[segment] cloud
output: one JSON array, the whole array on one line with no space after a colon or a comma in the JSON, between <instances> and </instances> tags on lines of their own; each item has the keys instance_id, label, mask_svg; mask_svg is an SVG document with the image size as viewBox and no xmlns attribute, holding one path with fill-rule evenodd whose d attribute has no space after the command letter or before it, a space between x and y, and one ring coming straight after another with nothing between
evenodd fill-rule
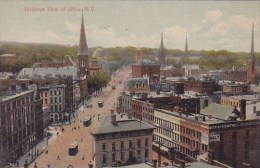
<instances>
[{"instance_id":1,"label":"cloud","mask_svg":"<svg viewBox=\"0 0 260 168\"><path fill-rule=\"evenodd\" d=\"M221 19L222 15L223 15L221 11L219 10L210 10L208 11L207 11L205 15L206 19L206 21L209 21L214 22L220 19Z\"/></svg>"},{"instance_id":2,"label":"cloud","mask_svg":"<svg viewBox=\"0 0 260 168\"><path fill-rule=\"evenodd\" d=\"M67 29L68 30L72 33L78 33L80 30L80 25L75 23L72 23L68 21L64 21L66 22L64 23Z\"/></svg>"}]
</instances>

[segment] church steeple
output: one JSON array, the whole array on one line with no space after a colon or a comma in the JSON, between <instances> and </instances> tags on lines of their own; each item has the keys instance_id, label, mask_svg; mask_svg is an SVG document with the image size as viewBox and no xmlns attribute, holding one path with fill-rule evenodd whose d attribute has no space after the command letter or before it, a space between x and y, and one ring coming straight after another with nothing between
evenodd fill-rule
<instances>
[{"instance_id":1,"label":"church steeple","mask_svg":"<svg viewBox=\"0 0 260 168\"><path fill-rule=\"evenodd\" d=\"M161 42L159 52L159 62L161 66L165 64L165 55L164 46L163 37L163 33L161 33Z\"/></svg>"},{"instance_id":2,"label":"church steeple","mask_svg":"<svg viewBox=\"0 0 260 168\"><path fill-rule=\"evenodd\" d=\"M78 55L88 55L88 49L85 33L84 25L84 21L83 12L82 14L81 28L80 31L80 38L79 42Z\"/></svg>"},{"instance_id":3,"label":"church steeple","mask_svg":"<svg viewBox=\"0 0 260 168\"><path fill-rule=\"evenodd\" d=\"M255 60L254 47L254 23L252 26L252 31L251 44L251 51L250 56L251 60Z\"/></svg>"},{"instance_id":4,"label":"church steeple","mask_svg":"<svg viewBox=\"0 0 260 168\"><path fill-rule=\"evenodd\" d=\"M186 37L185 48L185 57L188 57L188 44L187 39L187 35L186 33Z\"/></svg>"},{"instance_id":5,"label":"church steeple","mask_svg":"<svg viewBox=\"0 0 260 168\"><path fill-rule=\"evenodd\" d=\"M254 83L255 81L255 61L254 46L254 23L252 26L252 30L251 45L251 51L248 59L248 63L247 78L247 82Z\"/></svg>"},{"instance_id":6,"label":"church steeple","mask_svg":"<svg viewBox=\"0 0 260 168\"><path fill-rule=\"evenodd\" d=\"M80 77L87 75L88 73L88 49L85 33L84 25L84 21L83 12L82 14L81 26L80 33L80 38L78 48L78 57L79 73L78 71Z\"/></svg>"}]
</instances>

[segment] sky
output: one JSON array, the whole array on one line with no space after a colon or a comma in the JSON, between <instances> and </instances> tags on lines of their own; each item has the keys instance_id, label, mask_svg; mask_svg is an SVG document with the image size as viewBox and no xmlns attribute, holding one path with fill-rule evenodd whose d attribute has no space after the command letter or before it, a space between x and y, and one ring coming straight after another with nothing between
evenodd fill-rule
<instances>
[{"instance_id":1,"label":"sky","mask_svg":"<svg viewBox=\"0 0 260 168\"><path fill-rule=\"evenodd\" d=\"M126 46L158 48L160 45L160 37L162 32L164 36L164 47L170 49L179 49L184 50L185 44L185 38L187 34L189 50L220 50L241 51L250 52L252 25L254 22L255 36L255 51L260 52L260 1L140 1L80 1L56 0L52 1L44 0L18 0L12 1L0 0L0 41L32 42L37 43L51 43L76 45L79 41L79 36L81 20L81 14L83 9L85 28L88 46L93 47L101 46L106 47Z\"/></svg>"}]
</instances>

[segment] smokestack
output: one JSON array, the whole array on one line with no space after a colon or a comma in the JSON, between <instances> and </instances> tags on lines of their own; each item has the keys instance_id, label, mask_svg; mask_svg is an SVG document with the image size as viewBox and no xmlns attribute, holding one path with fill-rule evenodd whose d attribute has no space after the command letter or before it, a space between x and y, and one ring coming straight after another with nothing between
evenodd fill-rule
<instances>
[{"instance_id":1,"label":"smokestack","mask_svg":"<svg viewBox=\"0 0 260 168\"><path fill-rule=\"evenodd\" d=\"M116 117L116 115L114 113L114 109L111 109L111 121L112 125L117 126Z\"/></svg>"},{"instance_id":2,"label":"smokestack","mask_svg":"<svg viewBox=\"0 0 260 168\"><path fill-rule=\"evenodd\" d=\"M240 120L246 120L246 100L245 99L241 99L240 102Z\"/></svg>"}]
</instances>

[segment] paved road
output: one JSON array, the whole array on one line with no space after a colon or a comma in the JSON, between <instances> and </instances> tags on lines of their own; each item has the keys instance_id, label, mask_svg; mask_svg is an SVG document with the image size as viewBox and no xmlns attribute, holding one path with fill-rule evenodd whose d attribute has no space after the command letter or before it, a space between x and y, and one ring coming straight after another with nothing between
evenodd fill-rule
<instances>
[{"instance_id":1,"label":"paved road","mask_svg":"<svg viewBox=\"0 0 260 168\"><path fill-rule=\"evenodd\" d=\"M109 113L111 108L116 104L117 98L123 90L123 84L117 84L116 90L111 90L111 85L104 89L102 93L93 99L92 102L93 108L87 108L83 110L79 113L75 123L68 125L64 126L64 132L59 134L57 138L53 142L47 146L46 150L48 150L48 154L43 153L33 162L29 166L29 168L34 168L35 164L37 165L37 168L48 168L48 165L50 165L50 168L66 168L70 165L72 165L76 168L86 168L88 164L92 161L92 139L91 132L95 127L98 121L98 113L102 118L102 114ZM115 75L111 81L115 83L120 80L124 82L130 77L130 72L131 72L130 68L119 71L116 75ZM68 149L70 145L73 141L77 141L79 150L76 156L68 156ZM92 116L92 124L88 127L83 127L82 120L87 116ZM100 99L104 99L104 107L99 108L97 104ZM56 128L61 132L61 127Z\"/></svg>"}]
</instances>

